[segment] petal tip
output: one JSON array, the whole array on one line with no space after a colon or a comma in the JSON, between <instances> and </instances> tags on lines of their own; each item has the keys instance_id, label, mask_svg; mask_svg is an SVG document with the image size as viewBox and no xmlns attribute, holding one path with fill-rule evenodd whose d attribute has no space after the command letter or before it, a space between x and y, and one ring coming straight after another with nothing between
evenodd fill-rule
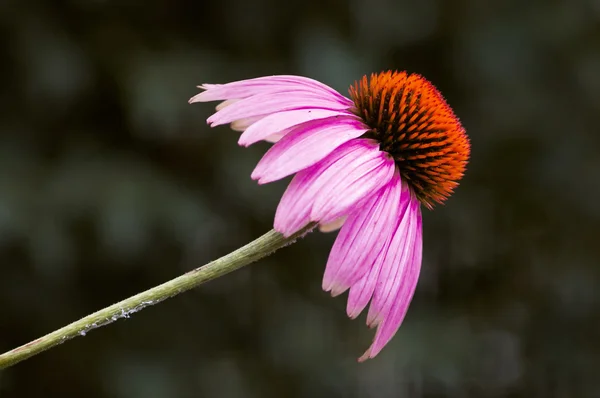
<instances>
[{"instance_id":1,"label":"petal tip","mask_svg":"<svg viewBox=\"0 0 600 398\"><path fill-rule=\"evenodd\" d=\"M360 314L362 312L357 309L353 309L352 311L348 310L347 311L347 316L352 320L356 319Z\"/></svg>"},{"instance_id":2,"label":"petal tip","mask_svg":"<svg viewBox=\"0 0 600 398\"><path fill-rule=\"evenodd\" d=\"M344 293L349 287L340 285L335 285L329 290L331 291L331 295L332 297L336 297Z\"/></svg>"},{"instance_id":3,"label":"petal tip","mask_svg":"<svg viewBox=\"0 0 600 398\"><path fill-rule=\"evenodd\" d=\"M275 181L272 179L267 177L261 176L260 176L256 178L255 179L259 185L263 185Z\"/></svg>"},{"instance_id":4,"label":"petal tip","mask_svg":"<svg viewBox=\"0 0 600 398\"><path fill-rule=\"evenodd\" d=\"M359 357L357 361L360 363L362 363L369 359L371 359L376 355L371 355L371 347L360 357Z\"/></svg>"},{"instance_id":5,"label":"petal tip","mask_svg":"<svg viewBox=\"0 0 600 398\"><path fill-rule=\"evenodd\" d=\"M248 147L252 144L245 139L244 138L242 134L237 142L239 146L246 147Z\"/></svg>"},{"instance_id":6,"label":"petal tip","mask_svg":"<svg viewBox=\"0 0 600 398\"><path fill-rule=\"evenodd\" d=\"M374 315L370 314L367 317L367 319L366 323L367 327L372 329L373 328L377 327L381 322L382 319L381 318L378 314Z\"/></svg>"},{"instance_id":7,"label":"petal tip","mask_svg":"<svg viewBox=\"0 0 600 398\"><path fill-rule=\"evenodd\" d=\"M251 174L251 179L256 181L262 178L262 174L261 170L258 169L258 167L256 167Z\"/></svg>"}]
</instances>

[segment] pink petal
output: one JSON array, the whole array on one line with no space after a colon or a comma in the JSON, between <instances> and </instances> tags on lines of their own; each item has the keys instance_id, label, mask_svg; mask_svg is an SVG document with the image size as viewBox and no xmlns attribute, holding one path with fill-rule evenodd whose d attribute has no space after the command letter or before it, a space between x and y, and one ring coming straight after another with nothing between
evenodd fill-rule
<instances>
[{"instance_id":1,"label":"pink petal","mask_svg":"<svg viewBox=\"0 0 600 398\"><path fill-rule=\"evenodd\" d=\"M340 294L356 283L372 268L379 253L384 250L389 236L391 236L397 224L398 210L398 203L400 199L401 186L397 172L393 180L378 192L372 196L362 208L357 208L348 218L341 230L331 250L323 279L323 290L330 291L335 295Z\"/></svg>"},{"instance_id":2,"label":"pink petal","mask_svg":"<svg viewBox=\"0 0 600 398\"><path fill-rule=\"evenodd\" d=\"M287 237L292 235L310 222L309 218L310 208L315 195L320 186L314 183L321 175L317 169L318 165L303 171L296 174L288 186L281 199L277 208L274 221L274 229Z\"/></svg>"},{"instance_id":3,"label":"pink petal","mask_svg":"<svg viewBox=\"0 0 600 398\"><path fill-rule=\"evenodd\" d=\"M385 245L377 257L373 265L365 275L356 283L350 287L346 311L349 318L354 319L360 315L371 299L377 282L382 265L386 257L390 241L390 237L386 241Z\"/></svg>"},{"instance_id":4,"label":"pink petal","mask_svg":"<svg viewBox=\"0 0 600 398\"><path fill-rule=\"evenodd\" d=\"M401 238L401 235L395 233L397 227L394 227L394 234L390 234L387 238L386 246L380 253L374 265L364 277L350 288L347 306L347 313L349 317L353 319L357 317L366 306L371 298L376 287L379 279L385 279L393 269L391 266L393 262L394 255L398 256L403 248L397 244L397 240ZM398 215L397 225L403 222L405 226L408 222L408 210L410 194L406 185L402 186L401 199L396 205L398 208ZM386 265L385 272L386 277L380 278L381 268L385 261ZM390 248L389 246L393 237L396 237L395 247ZM398 178L397 183L403 184Z\"/></svg>"},{"instance_id":5,"label":"pink petal","mask_svg":"<svg viewBox=\"0 0 600 398\"><path fill-rule=\"evenodd\" d=\"M368 129L361 122L350 116L337 116L329 118L306 122L295 127L277 143L267 151L256 167L251 176L261 184L272 182L309 167L323 159L341 145L365 133Z\"/></svg>"},{"instance_id":6,"label":"pink petal","mask_svg":"<svg viewBox=\"0 0 600 398\"><path fill-rule=\"evenodd\" d=\"M356 139L342 145L320 162L311 167L301 171L295 176L282 197L275 216L275 229L286 236L291 235L311 221L318 222L322 221L320 215L312 211L315 203L321 201L321 197L331 195L340 202L337 206L339 218L345 216L352 208L368 198L390 181L395 168L394 162L379 151L378 147L372 140ZM328 187L333 184L346 194L339 198L336 192L332 192ZM344 184L338 184L340 173L345 173ZM378 164L374 164L371 159L378 159ZM365 186L357 188L361 183ZM333 216L331 221L338 218ZM351 193L352 188L357 191ZM356 177L356 181L350 177Z\"/></svg>"},{"instance_id":7,"label":"pink petal","mask_svg":"<svg viewBox=\"0 0 600 398\"><path fill-rule=\"evenodd\" d=\"M309 91L330 96L334 99L350 106L352 105L351 101L340 94L330 87L313 79L299 76L291 76L281 75L279 76L269 76L233 82L225 84L205 84L198 87L207 90L191 98L189 102L206 102L218 100L237 99L241 99L260 94L271 93L294 90L302 90Z\"/></svg>"},{"instance_id":8,"label":"pink petal","mask_svg":"<svg viewBox=\"0 0 600 398\"><path fill-rule=\"evenodd\" d=\"M273 134L281 132L289 128L307 121L321 119L334 116L343 115L348 115L348 111L339 111L319 109L301 109L296 110L273 113L248 128L240 137L238 144L244 146L248 146L265 139Z\"/></svg>"},{"instance_id":9,"label":"pink petal","mask_svg":"<svg viewBox=\"0 0 600 398\"><path fill-rule=\"evenodd\" d=\"M398 225L393 237L381 270L367 317L367 324L372 327L379 325L386 316L393 303L393 298L397 288L401 284L412 256L412 248L416 241L417 227L417 215L419 207L419 202L410 194L408 190L403 190L404 197L401 202L409 201L408 205Z\"/></svg>"},{"instance_id":10,"label":"pink petal","mask_svg":"<svg viewBox=\"0 0 600 398\"><path fill-rule=\"evenodd\" d=\"M332 169L336 178L332 178L330 182L321 189L312 207L311 216L311 221L317 221L330 222L348 213L349 209L371 193L375 192L390 181L394 175L395 167L395 161L385 152L380 151L378 143L370 140L363 140L365 144L364 150L359 157L351 163L339 162Z\"/></svg>"},{"instance_id":11,"label":"pink petal","mask_svg":"<svg viewBox=\"0 0 600 398\"><path fill-rule=\"evenodd\" d=\"M218 111L207 119L208 124L212 127L233 122L239 119L285 111L307 108L313 108L335 110L348 110L348 105L332 99L323 97L310 92L302 92L292 92L270 93L260 94L244 99L232 103Z\"/></svg>"},{"instance_id":12,"label":"pink petal","mask_svg":"<svg viewBox=\"0 0 600 398\"><path fill-rule=\"evenodd\" d=\"M373 343L365 353L359 360L360 361L375 357L381 350L392 338L396 333L405 317L416 288L420 271L422 259L422 225L421 214L419 205L415 206L411 205L411 218L415 218L416 223L414 241L409 242L405 250L410 253L403 279L395 287L395 291L391 300L392 305L388 312L381 323L378 327Z\"/></svg>"}]
</instances>

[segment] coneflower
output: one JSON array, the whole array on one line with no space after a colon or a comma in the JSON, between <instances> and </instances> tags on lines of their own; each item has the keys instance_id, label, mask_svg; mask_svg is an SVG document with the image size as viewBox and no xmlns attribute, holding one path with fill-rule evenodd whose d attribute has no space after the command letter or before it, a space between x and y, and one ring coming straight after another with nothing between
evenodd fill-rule
<instances>
[{"instance_id":1,"label":"coneflower","mask_svg":"<svg viewBox=\"0 0 600 398\"><path fill-rule=\"evenodd\" d=\"M436 88L420 75L389 71L363 78L350 87L350 98L345 97L326 85L308 78L296 76L272 76L220 84L199 85L203 92L191 98L190 102L222 101L208 121L212 127L230 123L234 130L243 131L238 142L244 147L263 140L275 143L259 162L251 176L261 184L296 174L278 204L273 228L288 237L311 223L318 223L322 232L341 229L329 255L323 279L323 289L335 296L349 290L347 313L350 318L356 318L370 302L366 325L377 328L373 343L359 360L374 358L393 337L403 320L415 290L422 262L422 232L421 205L430 208L448 198L463 176L470 152L469 140L459 120Z\"/></svg>"}]
</instances>

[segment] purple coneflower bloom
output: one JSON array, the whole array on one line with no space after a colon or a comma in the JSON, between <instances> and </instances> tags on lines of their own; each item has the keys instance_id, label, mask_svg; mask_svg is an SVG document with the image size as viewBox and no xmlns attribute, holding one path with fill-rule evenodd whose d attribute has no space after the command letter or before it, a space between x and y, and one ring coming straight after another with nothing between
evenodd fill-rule
<instances>
[{"instance_id":1,"label":"purple coneflower bloom","mask_svg":"<svg viewBox=\"0 0 600 398\"><path fill-rule=\"evenodd\" d=\"M295 174L280 202L275 215L274 228L287 237L311 223L318 223L322 232L341 229L330 253L323 280L323 289L335 296L349 290L347 315L356 318L370 301L366 324L377 329L373 343L359 360L375 357L395 334L403 320L416 287L422 260L422 230L421 205L430 208L446 199L457 185L464 172L470 152L469 141L461 124L438 90L420 75L390 71L365 77L350 88L350 98L346 98L328 86L308 78L296 76L271 76L222 84L206 84L199 86L203 92L191 98L190 102L224 101L207 121L212 127L230 123L234 130L243 131L238 142L245 147L263 140L275 143L259 162L251 176L260 184L267 183Z\"/></svg>"}]
</instances>

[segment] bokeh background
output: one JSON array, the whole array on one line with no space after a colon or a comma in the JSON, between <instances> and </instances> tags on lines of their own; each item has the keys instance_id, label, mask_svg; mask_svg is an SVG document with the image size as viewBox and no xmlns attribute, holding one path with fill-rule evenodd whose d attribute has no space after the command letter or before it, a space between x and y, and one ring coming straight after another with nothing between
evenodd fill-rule
<instances>
[{"instance_id":1,"label":"bokeh background","mask_svg":"<svg viewBox=\"0 0 600 398\"><path fill-rule=\"evenodd\" d=\"M425 253L421 280L410 311L396 338L376 359L360 365L355 360L369 345L373 334L364 325L364 316L353 322L345 316L345 297L332 299L320 289L323 270L335 234L314 234L252 266L70 342L0 373L0 397L160 398L165 397L349 397L480 397L575 398L600 397L600 205L600 0L284 0L148 0L2 0L0 6L0 351L8 350L107 305L162 282L231 251L269 230L285 181L259 187L248 177L268 144L242 149L236 145L237 134L225 127L209 130L205 122L214 104L186 104L202 82L220 82L273 74L302 74L322 81L345 93L351 82L365 74L391 68L421 73L439 87L462 120L472 140L472 159L462 185L446 205L424 214Z\"/></svg>"}]
</instances>

